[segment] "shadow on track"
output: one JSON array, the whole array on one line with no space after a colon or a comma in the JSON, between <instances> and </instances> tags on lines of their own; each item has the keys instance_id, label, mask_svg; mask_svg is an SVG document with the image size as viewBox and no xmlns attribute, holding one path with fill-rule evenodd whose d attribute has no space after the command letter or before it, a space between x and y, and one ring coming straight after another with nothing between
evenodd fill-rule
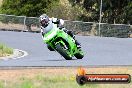
<instances>
[{"instance_id":1,"label":"shadow on track","mask_svg":"<svg viewBox=\"0 0 132 88\"><path fill-rule=\"evenodd\" d=\"M68 61L79 60L77 59L67 60L63 59L54 59L50 60L43 60L46 61Z\"/></svg>"}]
</instances>

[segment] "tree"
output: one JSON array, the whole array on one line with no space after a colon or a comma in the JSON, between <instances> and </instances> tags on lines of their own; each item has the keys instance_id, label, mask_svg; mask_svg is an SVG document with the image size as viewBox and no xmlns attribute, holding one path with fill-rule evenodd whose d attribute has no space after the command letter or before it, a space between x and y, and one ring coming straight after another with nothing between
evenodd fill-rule
<instances>
[{"instance_id":1,"label":"tree","mask_svg":"<svg viewBox=\"0 0 132 88\"><path fill-rule=\"evenodd\" d=\"M51 8L51 4L52 4L59 1L60 0L53 0L55 1L51 0L3 0L3 2L1 8L1 13L4 14L19 15L23 15L32 17L36 17L44 13L46 13L46 10Z\"/></svg>"},{"instance_id":2,"label":"tree","mask_svg":"<svg viewBox=\"0 0 132 88\"><path fill-rule=\"evenodd\" d=\"M26 25L29 31L31 31L31 26L32 24L36 24L38 21L38 19L32 18L27 18L30 17L37 17L44 13L46 13L47 10L52 8L54 7L54 3L60 2L58 1L60 0L53 0L55 1L51 0L3 0L3 1L2 5L0 9L2 10L0 11L2 14L15 15L20 16L18 15L22 16L20 15L28 16L26 19ZM7 22L10 21L10 18L9 20L5 18L2 19L4 23L5 22L9 23Z\"/></svg>"},{"instance_id":3,"label":"tree","mask_svg":"<svg viewBox=\"0 0 132 88\"><path fill-rule=\"evenodd\" d=\"M132 4L131 0L103 0L102 7L102 22L107 23L112 23L110 24L117 23L121 23L119 24L123 23L128 24L126 23L131 24L131 20L129 19L132 19L132 15L131 17L132 12L131 7L132 9ZM76 4L78 4L84 7L84 8L88 11L86 12L91 14L91 16L88 15L88 16L84 14L81 16L80 16L83 21L90 21L99 22L99 18L100 2L102 0L69 0L73 5L74 6ZM84 2L83 3L83 4L80 3Z\"/></svg>"},{"instance_id":4,"label":"tree","mask_svg":"<svg viewBox=\"0 0 132 88\"><path fill-rule=\"evenodd\" d=\"M126 5L123 9L123 13L122 11L123 15L122 13L123 17L122 15L124 24L132 24L132 1L127 4L129 5Z\"/></svg>"},{"instance_id":5,"label":"tree","mask_svg":"<svg viewBox=\"0 0 132 88\"><path fill-rule=\"evenodd\" d=\"M49 16L51 17L55 17L60 18L66 20L81 20L79 19L81 15L86 13L86 11L82 6L78 5L71 6L74 4L71 2L72 0L71 1L67 0L60 0L59 3L60 4L55 4L54 2L54 5L51 5L55 7L53 8L52 8L46 11Z\"/></svg>"},{"instance_id":6,"label":"tree","mask_svg":"<svg viewBox=\"0 0 132 88\"><path fill-rule=\"evenodd\" d=\"M105 21L109 23L128 23L124 21L126 21L126 19L129 21L129 19L126 18L130 18L130 17L128 16L132 14L127 12L131 12L130 11L132 10L128 8L130 8L131 5L132 7L132 3L131 0L106 0L104 1L103 2L103 9L104 17L103 15L104 20L102 21L106 22ZM129 14L125 14L127 13L128 13ZM129 11L127 10L131 10Z\"/></svg>"}]
</instances>

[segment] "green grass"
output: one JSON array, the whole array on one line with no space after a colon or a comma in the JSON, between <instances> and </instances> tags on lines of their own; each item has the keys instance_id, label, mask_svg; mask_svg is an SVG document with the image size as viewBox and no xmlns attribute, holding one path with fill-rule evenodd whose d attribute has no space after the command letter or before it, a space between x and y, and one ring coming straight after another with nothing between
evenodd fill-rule
<instances>
[{"instance_id":1,"label":"green grass","mask_svg":"<svg viewBox=\"0 0 132 88\"><path fill-rule=\"evenodd\" d=\"M86 84L82 86L78 85L76 81L76 73L74 73L77 70L73 69L38 69L34 69L30 70L26 69L25 70L19 69L21 70L0 70L0 88L132 88L132 82L128 84ZM128 74L132 75L132 67L127 68L125 67L119 67L121 68L116 67L112 68L88 68L89 70L88 74L109 74L107 73L112 74ZM5 71L7 74L4 75ZM70 71L73 71L73 74L72 72Z\"/></svg>"},{"instance_id":2,"label":"green grass","mask_svg":"<svg viewBox=\"0 0 132 88\"><path fill-rule=\"evenodd\" d=\"M2 2L3 0L0 0L0 8L2 4Z\"/></svg>"},{"instance_id":3,"label":"green grass","mask_svg":"<svg viewBox=\"0 0 132 88\"><path fill-rule=\"evenodd\" d=\"M76 80L70 80L70 78L68 78L65 76L58 76L60 75L54 76L49 76L41 75L37 75L37 76L32 78L22 77L14 80L13 78L12 82L10 79L10 81L8 80L5 84L5 80L1 80L0 83L0 88L131 88L131 84L127 85L129 84L113 84L115 85L109 84L86 84L82 86L78 85L76 82Z\"/></svg>"},{"instance_id":4,"label":"green grass","mask_svg":"<svg viewBox=\"0 0 132 88\"><path fill-rule=\"evenodd\" d=\"M4 84L1 80L0 83L0 88L4 88Z\"/></svg>"},{"instance_id":5,"label":"green grass","mask_svg":"<svg viewBox=\"0 0 132 88\"><path fill-rule=\"evenodd\" d=\"M12 54L13 54L13 49L9 47L4 44L0 43L0 57L5 56Z\"/></svg>"},{"instance_id":6,"label":"green grass","mask_svg":"<svg viewBox=\"0 0 132 88\"><path fill-rule=\"evenodd\" d=\"M42 75L39 75L33 78L29 78L23 77L18 79L13 82L14 81L7 81L7 83L5 83L9 85L4 86L4 82L1 82L0 84L0 88L98 88L97 84L92 85L92 84L81 86L77 84L75 80L69 80L71 79L64 77L66 76L59 77L61 76L51 76L47 77Z\"/></svg>"}]
</instances>

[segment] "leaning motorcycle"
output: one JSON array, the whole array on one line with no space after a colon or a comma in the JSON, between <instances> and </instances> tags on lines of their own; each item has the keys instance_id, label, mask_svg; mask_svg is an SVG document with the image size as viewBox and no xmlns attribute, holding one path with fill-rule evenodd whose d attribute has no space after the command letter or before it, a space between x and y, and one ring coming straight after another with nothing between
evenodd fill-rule
<instances>
[{"instance_id":1,"label":"leaning motorcycle","mask_svg":"<svg viewBox=\"0 0 132 88\"><path fill-rule=\"evenodd\" d=\"M67 60L71 60L73 56L74 58L74 56L78 59L82 59L84 57L84 53L81 48L77 48L77 45L75 44L75 40L69 35L62 30L60 30L57 26L57 24L51 24L53 25L48 25L50 26L46 27L49 31L46 32L43 36L43 41L48 45L48 49L51 51L56 51L61 55Z\"/></svg>"}]
</instances>

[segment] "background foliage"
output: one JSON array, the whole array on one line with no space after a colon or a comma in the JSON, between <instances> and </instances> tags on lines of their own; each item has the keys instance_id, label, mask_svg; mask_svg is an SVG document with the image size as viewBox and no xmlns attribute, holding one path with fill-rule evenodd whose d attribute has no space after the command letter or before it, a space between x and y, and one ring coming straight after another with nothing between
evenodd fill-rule
<instances>
[{"instance_id":1,"label":"background foliage","mask_svg":"<svg viewBox=\"0 0 132 88\"><path fill-rule=\"evenodd\" d=\"M34 17L38 17L42 14L45 13L49 15L51 17L56 17L61 18L67 20L77 20L93 22L98 22L99 20L99 16L100 0L3 0L2 3L0 10L0 13L5 14L22 15ZM112 23L123 24L132 24L132 1L130 0L103 0L102 17L102 22L105 23L109 23L114 24Z\"/></svg>"}]
</instances>

